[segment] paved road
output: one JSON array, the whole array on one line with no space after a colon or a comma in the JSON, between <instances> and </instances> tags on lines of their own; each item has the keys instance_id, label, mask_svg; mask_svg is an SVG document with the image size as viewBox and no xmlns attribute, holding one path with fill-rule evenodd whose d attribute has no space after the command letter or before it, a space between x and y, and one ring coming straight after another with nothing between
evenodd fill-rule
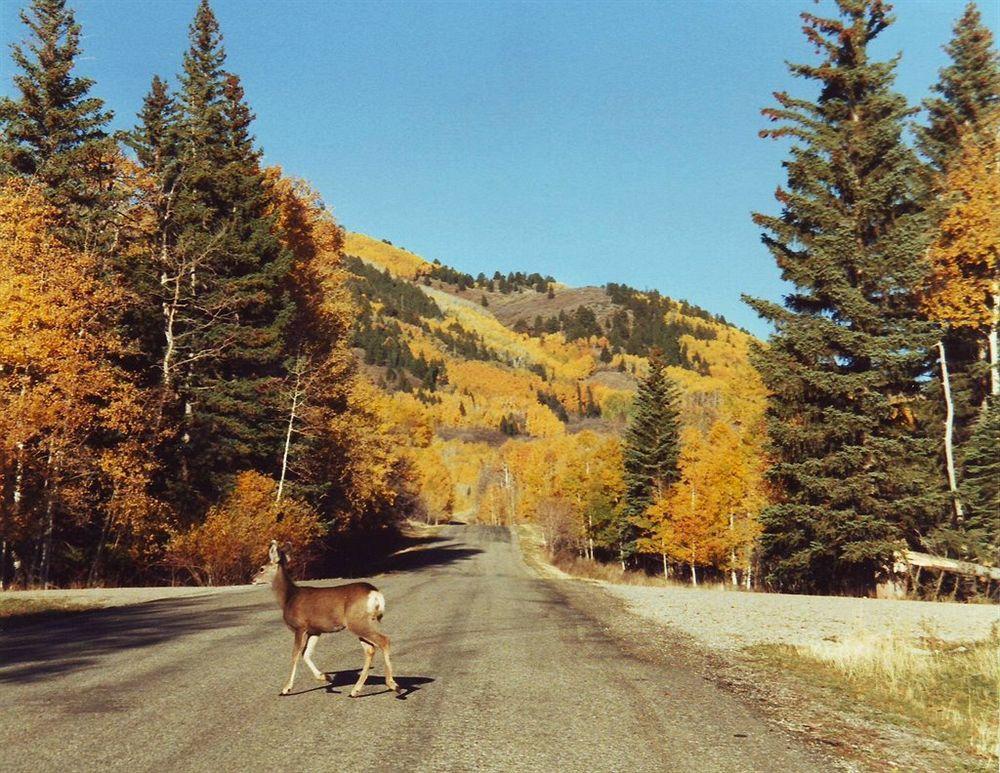
<instances>
[{"instance_id":1,"label":"paved road","mask_svg":"<svg viewBox=\"0 0 1000 773\"><path fill-rule=\"evenodd\" d=\"M690 668L672 668L668 652L659 663L626 654L618 632L608 631L559 588L566 583L539 579L526 568L506 532L485 527L448 526L441 539L400 557L395 569L373 578L388 600L384 629L392 637L397 679L408 691L400 699L386 690L377 665L363 698L346 697L362 660L361 646L346 632L320 638L316 665L335 674L332 686L318 686L301 667L293 696L277 696L287 672L292 636L282 625L269 589L259 588L105 610L27 626L0 634L0 769L6 771L128 770L132 771L319 770L758 771L821 770L824 764Z\"/></svg>"}]
</instances>

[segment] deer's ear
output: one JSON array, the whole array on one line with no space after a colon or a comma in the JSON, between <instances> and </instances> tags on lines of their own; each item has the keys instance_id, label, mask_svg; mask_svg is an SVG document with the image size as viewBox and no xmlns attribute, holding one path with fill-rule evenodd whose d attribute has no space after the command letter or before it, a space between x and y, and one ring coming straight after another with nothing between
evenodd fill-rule
<instances>
[{"instance_id":1,"label":"deer's ear","mask_svg":"<svg viewBox=\"0 0 1000 773\"><path fill-rule=\"evenodd\" d=\"M279 563L281 558L281 554L278 548L277 540L272 540L270 545L269 552L269 558L271 563L274 564Z\"/></svg>"}]
</instances>

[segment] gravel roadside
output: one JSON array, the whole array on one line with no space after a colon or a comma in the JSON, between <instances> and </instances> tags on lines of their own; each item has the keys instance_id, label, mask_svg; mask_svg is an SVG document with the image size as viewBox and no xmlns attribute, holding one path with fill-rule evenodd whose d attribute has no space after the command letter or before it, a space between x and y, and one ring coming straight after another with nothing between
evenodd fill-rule
<instances>
[{"instance_id":1,"label":"gravel roadside","mask_svg":"<svg viewBox=\"0 0 1000 773\"><path fill-rule=\"evenodd\" d=\"M988 637L992 626L1000 622L1000 606L803 595L750 593L679 587L652 587L620 585L601 582L602 587L625 601L631 612L681 630L715 649L734 650L753 645L774 643L806 645L826 640L891 632L913 638L929 634L947 641L974 641Z\"/></svg>"}]
</instances>

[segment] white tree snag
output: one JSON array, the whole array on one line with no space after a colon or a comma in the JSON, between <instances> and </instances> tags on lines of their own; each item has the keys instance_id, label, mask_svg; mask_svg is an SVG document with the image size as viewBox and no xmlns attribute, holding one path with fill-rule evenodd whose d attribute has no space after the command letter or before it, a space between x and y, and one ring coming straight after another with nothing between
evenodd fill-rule
<instances>
[{"instance_id":1,"label":"white tree snag","mask_svg":"<svg viewBox=\"0 0 1000 773\"><path fill-rule=\"evenodd\" d=\"M281 501L287 473L290 449L301 393L301 381L303 369L301 363L296 363L295 377L285 441L284 445L280 477L276 495L276 503Z\"/></svg>"},{"instance_id":2,"label":"white tree snag","mask_svg":"<svg viewBox=\"0 0 1000 773\"><path fill-rule=\"evenodd\" d=\"M1000 363L998 363L998 326L1000 326L1000 289L994 285L992 296L993 304L992 308L990 329L988 334L990 366L990 393L995 399L1000 393Z\"/></svg>"},{"instance_id":3,"label":"white tree snag","mask_svg":"<svg viewBox=\"0 0 1000 773\"><path fill-rule=\"evenodd\" d=\"M954 423L954 406L952 398L945 346L942 339L937 345L938 349L946 411L944 441L949 490L951 494L956 521L961 523L963 519L963 509L957 488L957 484L954 460L953 439Z\"/></svg>"}]
</instances>

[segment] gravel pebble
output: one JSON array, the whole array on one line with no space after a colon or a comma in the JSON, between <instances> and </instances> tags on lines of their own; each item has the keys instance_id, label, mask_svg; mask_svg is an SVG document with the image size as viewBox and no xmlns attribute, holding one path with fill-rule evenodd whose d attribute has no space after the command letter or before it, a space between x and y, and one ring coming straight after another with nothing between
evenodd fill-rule
<instances>
[{"instance_id":1,"label":"gravel pebble","mask_svg":"<svg viewBox=\"0 0 1000 773\"><path fill-rule=\"evenodd\" d=\"M714 648L731 651L755 644L782 643L799 645L892 631L910 637L916 637L930 633L941 639L952 641L972 641L988 637L992 626L1000 621L1000 607L993 605L976 605L869 599L864 598L755 593L679 587L650 587L599 583L606 589L624 599L632 612L677 628Z\"/></svg>"}]
</instances>

